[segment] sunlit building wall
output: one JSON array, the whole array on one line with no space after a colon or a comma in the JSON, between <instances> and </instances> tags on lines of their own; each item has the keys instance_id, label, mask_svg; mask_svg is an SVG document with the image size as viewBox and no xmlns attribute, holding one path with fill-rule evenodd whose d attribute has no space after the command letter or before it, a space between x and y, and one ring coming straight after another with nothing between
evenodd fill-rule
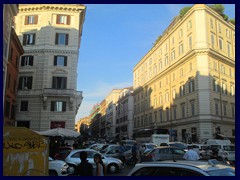
<instances>
[{"instance_id":1,"label":"sunlit building wall","mask_svg":"<svg viewBox=\"0 0 240 180\"><path fill-rule=\"evenodd\" d=\"M19 4L19 13L16 17L16 32L24 48L25 52L20 61L20 65L18 85L17 101L16 126L24 126L38 131L42 131L57 127L61 127L74 130L75 117L82 100L82 92L77 90L77 70L79 51L86 8L84 5L74 4Z\"/></svg>"},{"instance_id":2,"label":"sunlit building wall","mask_svg":"<svg viewBox=\"0 0 240 180\"><path fill-rule=\"evenodd\" d=\"M202 4L196 4L181 18L175 18L162 35L160 39L135 66L133 71L134 95L134 132L140 129L148 128L163 129L168 129L172 134L171 140L201 142L209 138L214 138L216 133L231 138L235 138L235 26L225 20L216 12L207 6Z\"/></svg>"}]
</instances>

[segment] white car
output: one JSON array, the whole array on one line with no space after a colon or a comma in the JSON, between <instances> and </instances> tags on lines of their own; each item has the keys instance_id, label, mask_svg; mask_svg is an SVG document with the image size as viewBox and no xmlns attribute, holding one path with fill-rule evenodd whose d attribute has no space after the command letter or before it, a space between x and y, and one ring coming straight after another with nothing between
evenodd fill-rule
<instances>
[{"instance_id":1,"label":"white car","mask_svg":"<svg viewBox=\"0 0 240 180\"><path fill-rule=\"evenodd\" d=\"M114 158L105 156L97 151L92 149L74 149L76 150L72 150L65 159L65 162L70 166L69 168L70 174L74 174L76 166L81 163L80 154L81 151L86 151L87 153L87 158L88 162L92 164L94 169L96 168L96 165L94 161L94 155L96 154L100 154L102 158L102 160L108 172L112 174L115 173L116 173L122 169L123 169L123 164L121 160Z\"/></svg>"},{"instance_id":2,"label":"white car","mask_svg":"<svg viewBox=\"0 0 240 180\"><path fill-rule=\"evenodd\" d=\"M215 160L203 161L197 160L199 161L174 160L176 161L172 161L150 162L145 162L140 164L136 164L134 168L129 172L128 176L180 176L235 176L235 168L231 166L224 164L220 163Z\"/></svg>"},{"instance_id":3,"label":"white car","mask_svg":"<svg viewBox=\"0 0 240 180\"><path fill-rule=\"evenodd\" d=\"M67 176L69 175L68 170L69 167L65 161L59 160L53 160L50 156L49 158L49 176Z\"/></svg>"}]
</instances>

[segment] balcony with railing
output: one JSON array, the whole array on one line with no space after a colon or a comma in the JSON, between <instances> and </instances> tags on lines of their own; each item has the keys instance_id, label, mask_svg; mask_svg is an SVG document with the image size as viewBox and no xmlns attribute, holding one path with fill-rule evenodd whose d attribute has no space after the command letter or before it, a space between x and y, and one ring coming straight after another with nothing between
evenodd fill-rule
<instances>
[{"instance_id":1,"label":"balcony with railing","mask_svg":"<svg viewBox=\"0 0 240 180\"><path fill-rule=\"evenodd\" d=\"M49 96L53 97L54 96L66 96L66 97L70 96L82 98L82 91L76 91L72 89L56 89L48 88L44 88L43 91L43 96L47 97Z\"/></svg>"}]
</instances>

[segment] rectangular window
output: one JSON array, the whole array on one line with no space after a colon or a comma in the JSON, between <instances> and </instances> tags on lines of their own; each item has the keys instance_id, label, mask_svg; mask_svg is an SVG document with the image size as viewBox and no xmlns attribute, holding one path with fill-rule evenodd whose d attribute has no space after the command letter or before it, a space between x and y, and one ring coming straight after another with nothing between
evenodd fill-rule
<instances>
[{"instance_id":1,"label":"rectangular window","mask_svg":"<svg viewBox=\"0 0 240 180\"><path fill-rule=\"evenodd\" d=\"M169 65L168 64L168 56L166 56L165 59L165 66Z\"/></svg>"},{"instance_id":2,"label":"rectangular window","mask_svg":"<svg viewBox=\"0 0 240 180\"><path fill-rule=\"evenodd\" d=\"M213 19L211 17L210 22L210 27L213 28Z\"/></svg>"},{"instance_id":3,"label":"rectangular window","mask_svg":"<svg viewBox=\"0 0 240 180\"><path fill-rule=\"evenodd\" d=\"M185 94L185 85L181 85L180 88L180 96L184 96Z\"/></svg>"},{"instance_id":4,"label":"rectangular window","mask_svg":"<svg viewBox=\"0 0 240 180\"><path fill-rule=\"evenodd\" d=\"M67 77L53 77L52 82L52 88L55 89L66 89L67 85Z\"/></svg>"},{"instance_id":5,"label":"rectangular window","mask_svg":"<svg viewBox=\"0 0 240 180\"><path fill-rule=\"evenodd\" d=\"M160 122L164 121L163 120L163 110L160 110L159 112Z\"/></svg>"},{"instance_id":6,"label":"rectangular window","mask_svg":"<svg viewBox=\"0 0 240 180\"><path fill-rule=\"evenodd\" d=\"M192 50L192 36L189 36L189 50Z\"/></svg>"},{"instance_id":7,"label":"rectangular window","mask_svg":"<svg viewBox=\"0 0 240 180\"><path fill-rule=\"evenodd\" d=\"M222 82L222 93L226 95L227 95L227 86L226 82Z\"/></svg>"},{"instance_id":8,"label":"rectangular window","mask_svg":"<svg viewBox=\"0 0 240 180\"><path fill-rule=\"evenodd\" d=\"M215 115L219 115L219 102L217 101L215 101Z\"/></svg>"},{"instance_id":9,"label":"rectangular window","mask_svg":"<svg viewBox=\"0 0 240 180\"><path fill-rule=\"evenodd\" d=\"M228 42L227 45L227 49L228 57L230 57L231 53L231 46Z\"/></svg>"},{"instance_id":10,"label":"rectangular window","mask_svg":"<svg viewBox=\"0 0 240 180\"><path fill-rule=\"evenodd\" d=\"M28 111L28 101L21 101L20 111Z\"/></svg>"},{"instance_id":11,"label":"rectangular window","mask_svg":"<svg viewBox=\"0 0 240 180\"><path fill-rule=\"evenodd\" d=\"M70 17L71 19L70 15L57 15L56 25L57 24L61 24L70 25L70 19L71 21Z\"/></svg>"},{"instance_id":12,"label":"rectangular window","mask_svg":"<svg viewBox=\"0 0 240 180\"><path fill-rule=\"evenodd\" d=\"M211 34L211 44L212 48L214 48L215 40L215 35L213 34Z\"/></svg>"},{"instance_id":13,"label":"rectangular window","mask_svg":"<svg viewBox=\"0 0 240 180\"><path fill-rule=\"evenodd\" d=\"M68 34L62 33L56 33L55 42L56 45L68 45Z\"/></svg>"},{"instance_id":14,"label":"rectangular window","mask_svg":"<svg viewBox=\"0 0 240 180\"><path fill-rule=\"evenodd\" d=\"M191 115L194 116L195 114L195 102L193 100L191 103Z\"/></svg>"},{"instance_id":15,"label":"rectangular window","mask_svg":"<svg viewBox=\"0 0 240 180\"><path fill-rule=\"evenodd\" d=\"M181 106L182 114L182 118L185 118L185 104L182 104Z\"/></svg>"},{"instance_id":16,"label":"rectangular window","mask_svg":"<svg viewBox=\"0 0 240 180\"><path fill-rule=\"evenodd\" d=\"M33 66L33 60L34 56L22 56L21 61L21 66Z\"/></svg>"},{"instance_id":17,"label":"rectangular window","mask_svg":"<svg viewBox=\"0 0 240 180\"><path fill-rule=\"evenodd\" d=\"M173 50L171 54L171 57L172 61L175 60L175 50Z\"/></svg>"},{"instance_id":18,"label":"rectangular window","mask_svg":"<svg viewBox=\"0 0 240 180\"><path fill-rule=\"evenodd\" d=\"M166 108L166 120L169 121L169 116L170 118L169 113L169 108Z\"/></svg>"},{"instance_id":19,"label":"rectangular window","mask_svg":"<svg viewBox=\"0 0 240 180\"><path fill-rule=\"evenodd\" d=\"M54 56L54 66L67 66L67 56Z\"/></svg>"},{"instance_id":20,"label":"rectangular window","mask_svg":"<svg viewBox=\"0 0 240 180\"><path fill-rule=\"evenodd\" d=\"M179 55L183 54L184 50L183 49L183 44L180 44L179 47Z\"/></svg>"},{"instance_id":21,"label":"rectangular window","mask_svg":"<svg viewBox=\"0 0 240 180\"><path fill-rule=\"evenodd\" d=\"M32 82L33 78L30 76L23 76L19 78L19 89L18 87L19 90L32 89Z\"/></svg>"},{"instance_id":22,"label":"rectangular window","mask_svg":"<svg viewBox=\"0 0 240 180\"><path fill-rule=\"evenodd\" d=\"M36 15L31 15L29 16L25 16L25 25L39 24L38 23L38 16Z\"/></svg>"},{"instance_id":23,"label":"rectangular window","mask_svg":"<svg viewBox=\"0 0 240 180\"><path fill-rule=\"evenodd\" d=\"M223 114L226 118L227 114L227 104L225 103L223 103Z\"/></svg>"},{"instance_id":24,"label":"rectangular window","mask_svg":"<svg viewBox=\"0 0 240 180\"><path fill-rule=\"evenodd\" d=\"M235 116L235 105L233 103L231 106L232 114L232 118L236 117Z\"/></svg>"},{"instance_id":25,"label":"rectangular window","mask_svg":"<svg viewBox=\"0 0 240 180\"><path fill-rule=\"evenodd\" d=\"M219 38L219 47L222 51L223 49L223 43L222 39Z\"/></svg>"},{"instance_id":26,"label":"rectangular window","mask_svg":"<svg viewBox=\"0 0 240 180\"><path fill-rule=\"evenodd\" d=\"M60 112L65 112L66 110L66 102L63 102L59 101L61 102L55 101L51 101L51 111Z\"/></svg>"},{"instance_id":27,"label":"rectangular window","mask_svg":"<svg viewBox=\"0 0 240 180\"><path fill-rule=\"evenodd\" d=\"M230 84L230 94L231 96L235 96L235 86L232 84Z\"/></svg>"},{"instance_id":28,"label":"rectangular window","mask_svg":"<svg viewBox=\"0 0 240 180\"><path fill-rule=\"evenodd\" d=\"M194 80L192 80L188 83L189 87L189 93L191 93L195 91L194 83L195 85Z\"/></svg>"},{"instance_id":29,"label":"rectangular window","mask_svg":"<svg viewBox=\"0 0 240 180\"><path fill-rule=\"evenodd\" d=\"M175 107L173 107L173 119L176 120L177 116L177 108Z\"/></svg>"},{"instance_id":30,"label":"rectangular window","mask_svg":"<svg viewBox=\"0 0 240 180\"><path fill-rule=\"evenodd\" d=\"M32 34L24 34L23 37L23 45L34 45L35 43L35 33L30 33Z\"/></svg>"},{"instance_id":31,"label":"rectangular window","mask_svg":"<svg viewBox=\"0 0 240 180\"><path fill-rule=\"evenodd\" d=\"M219 92L220 88L219 85L218 80L214 78L213 81L213 91L218 92Z\"/></svg>"}]
</instances>

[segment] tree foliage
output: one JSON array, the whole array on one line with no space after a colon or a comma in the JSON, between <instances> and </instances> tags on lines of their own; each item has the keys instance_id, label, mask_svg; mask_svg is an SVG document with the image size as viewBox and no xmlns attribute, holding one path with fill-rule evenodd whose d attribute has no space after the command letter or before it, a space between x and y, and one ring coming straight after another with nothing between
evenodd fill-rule
<instances>
[{"instance_id":1,"label":"tree foliage","mask_svg":"<svg viewBox=\"0 0 240 180\"><path fill-rule=\"evenodd\" d=\"M182 8L179 13L180 18L182 18L191 8L191 6L187 6L183 8Z\"/></svg>"},{"instance_id":2,"label":"tree foliage","mask_svg":"<svg viewBox=\"0 0 240 180\"><path fill-rule=\"evenodd\" d=\"M228 20L228 16L225 14L224 13L225 7L221 4L213 4L215 5L210 5L208 6L214 10L227 21Z\"/></svg>"},{"instance_id":3,"label":"tree foliage","mask_svg":"<svg viewBox=\"0 0 240 180\"><path fill-rule=\"evenodd\" d=\"M234 26L235 24L235 18L231 19L228 21L231 22Z\"/></svg>"}]
</instances>

